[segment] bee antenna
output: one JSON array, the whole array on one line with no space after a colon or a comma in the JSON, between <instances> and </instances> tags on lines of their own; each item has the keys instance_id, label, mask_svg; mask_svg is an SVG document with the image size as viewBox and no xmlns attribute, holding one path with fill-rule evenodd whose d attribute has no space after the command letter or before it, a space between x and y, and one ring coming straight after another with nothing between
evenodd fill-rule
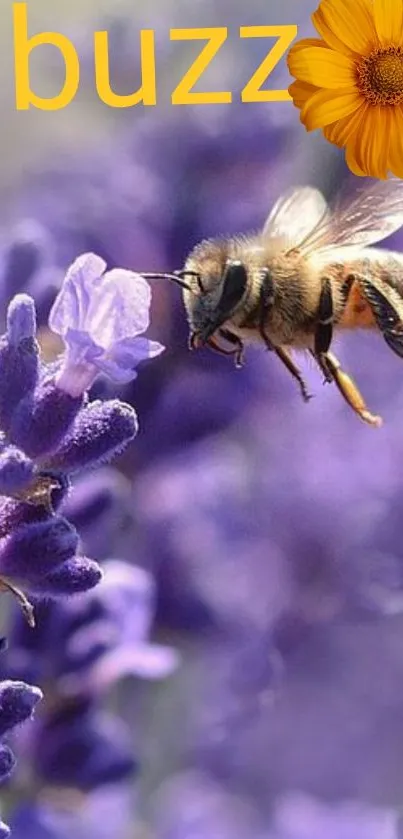
<instances>
[{"instance_id":1,"label":"bee antenna","mask_svg":"<svg viewBox=\"0 0 403 839\"><path fill-rule=\"evenodd\" d=\"M180 277L191 276L195 277L198 284L199 289L201 293L205 293L205 289L203 284L202 281L200 273L192 270L188 270L184 269L185 270L173 272Z\"/></svg>"},{"instance_id":2,"label":"bee antenna","mask_svg":"<svg viewBox=\"0 0 403 839\"><path fill-rule=\"evenodd\" d=\"M187 283L181 278L180 272L174 272L173 274L165 273L143 273L140 275L149 280L160 279L165 279L173 282L185 289L192 291L191 286Z\"/></svg>"}]
</instances>

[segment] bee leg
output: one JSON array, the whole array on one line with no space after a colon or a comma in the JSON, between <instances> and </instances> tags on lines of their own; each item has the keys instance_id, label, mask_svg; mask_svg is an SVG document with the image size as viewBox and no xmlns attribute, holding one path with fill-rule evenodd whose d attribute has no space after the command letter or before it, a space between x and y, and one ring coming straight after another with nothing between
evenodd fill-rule
<instances>
[{"instance_id":1,"label":"bee leg","mask_svg":"<svg viewBox=\"0 0 403 839\"><path fill-rule=\"evenodd\" d=\"M293 361L290 355L281 347L273 347L275 353L298 383L300 387L302 397L304 402L308 402L312 397L312 394L309 393L304 379L300 371Z\"/></svg>"},{"instance_id":2,"label":"bee leg","mask_svg":"<svg viewBox=\"0 0 403 839\"><path fill-rule=\"evenodd\" d=\"M324 377L324 384L331 383L335 380L334 379L327 366L324 356L317 356L313 350L310 350L311 354L314 359L318 365Z\"/></svg>"},{"instance_id":3,"label":"bee leg","mask_svg":"<svg viewBox=\"0 0 403 839\"><path fill-rule=\"evenodd\" d=\"M382 418L371 413L368 408L357 386L348 374L343 371L337 358L332 353L327 353L324 357L324 362L327 368L343 397L350 406L360 417L365 422L375 427L380 427L382 424Z\"/></svg>"},{"instance_id":4,"label":"bee leg","mask_svg":"<svg viewBox=\"0 0 403 839\"><path fill-rule=\"evenodd\" d=\"M260 292L260 308L259 331L261 337L269 351L274 351L278 357L298 383L300 387L301 394L304 402L308 402L313 396L308 392L307 386L300 371L286 350L281 347L274 346L266 333L266 319L273 306L275 297L274 290L274 284L269 269L266 268L262 270L262 280Z\"/></svg>"},{"instance_id":5,"label":"bee leg","mask_svg":"<svg viewBox=\"0 0 403 839\"><path fill-rule=\"evenodd\" d=\"M198 337L196 332L194 332L190 331L188 337L188 349L192 351L198 347Z\"/></svg>"},{"instance_id":6,"label":"bee leg","mask_svg":"<svg viewBox=\"0 0 403 839\"><path fill-rule=\"evenodd\" d=\"M324 384L333 382L334 378L330 372L326 362L325 355L329 350L332 338L333 326L333 303L330 282L326 277L323 282L318 312L318 322L315 334L315 349L311 350L311 354L317 363L324 377ZM355 279L354 275L349 275L346 279L341 290L344 301L344 306L347 304L348 298Z\"/></svg>"},{"instance_id":7,"label":"bee leg","mask_svg":"<svg viewBox=\"0 0 403 839\"><path fill-rule=\"evenodd\" d=\"M235 350L231 353L235 355L235 365L238 370L243 366L244 362L244 344L240 337L232 333L229 329L221 328L217 331L219 331L220 336L224 338L227 342L235 346Z\"/></svg>"},{"instance_id":8,"label":"bee leg","mask_svg":"<svg viewBox=\"0 0 403 839\"><path fill-rule=\"evenodd\" d=\"M229 350L221 346L213 336L208 339L207 345L216 352L222 355L229 356L235 356L235 365L239 370L243 365L243 357L244 345L239 337L228 331L219 329L218 331L219 335L225 339L229 343L235 346L235 349Z\"/></svg>"},{"instance_id":9,"label":"bee leg","mask_svg":"<svg viewBox=\"0 0 403 839\"><path fill-rule=\"evenodd\" d=\"M267 334L265 329L267 317L271 311L274 304L275 297L273 280L268 269L267 268L262 270L261 275L261 282L259 306L259 333L269 351L273 351L275 349Z\"/></svg>"},{"instance_id":10,"label":"bee leg","mask_svg":"<svg viewBox=\"0 0 403 839\"><path fill-rule=\"evenodd\" d=\"M228 356L233 356L236 351L232 350L228 350L222 347L218 343L214 337L210 337L206 342L208 346L216 352L221 355Z\"/></svg>"},{"instance_id":11,"label":"bee leg","mask_svg":"<svg viewBox=\"0 0 403 839\"><path fill-rule=\"evenodd\" d=\"M322 281L322 286L317 315L317 324L314 339L314 353L318 358L322 358L328 351L331 344L333 333L333 319L334 315L333 308L333 300L330 280L326 278Z\"/></svg>"},{"instance_id":12,"label":"bee leg","mask_svg":"<svg viewBox=\"0 0 403 839\"><path fill-rule=\"evenodd\" d=\"M291 357L286 350L281 347L274 346L265 334L264 327L262 327L260 331L261 336L266 344L267 348L275 353L298 383L300 387L301 394L304 402L308 402L312 398L312 394L309 393L306 383L298 367L296 366Z\"/></svg>"}]
</instances>

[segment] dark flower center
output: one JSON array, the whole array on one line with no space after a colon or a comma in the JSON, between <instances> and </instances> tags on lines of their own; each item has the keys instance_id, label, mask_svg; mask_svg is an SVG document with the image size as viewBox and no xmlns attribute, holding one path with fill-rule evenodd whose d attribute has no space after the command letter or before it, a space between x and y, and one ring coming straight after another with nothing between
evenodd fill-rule
<instances>
[{"instance_id":1,"label":"dark flower center","mask_svg":"<svg viewBox=\"0 0 403 839\"><path fill-rule=\"evenodd\" d=\"M386 49L377 49L357 64L357 82L360 90L371 105L397 105L403 101L403 48L393 46Z\"/></svg>"}]
</instances>

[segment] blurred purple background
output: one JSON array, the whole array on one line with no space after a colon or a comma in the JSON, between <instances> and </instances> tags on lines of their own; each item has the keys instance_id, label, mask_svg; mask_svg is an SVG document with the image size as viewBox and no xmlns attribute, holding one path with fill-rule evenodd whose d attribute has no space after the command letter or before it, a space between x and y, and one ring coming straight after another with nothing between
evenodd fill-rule
<instances>
[{"instance_id":1,"label":"blurred purple background","mask_svg":"<svg viewBox=\"0 0 403 839\"><path fill-rule=\"evenodd\" d=\"M31 743L31 769L24 769L24 740L20 752L21 780L5 794L7 812L14 813L15 836L27 839L102 836L142 839L399 839L403 794L403 570L402 547L403 473L403 367L377 335L352 335L338 339L336 352L358 381L372 409L386 420L381 432L365 427L308 364L307 375L316 398L304 406L291 379L263 349L248 350L244 369L236 372L231 362L206 351L188 353L187 326L178 288L164 283L154 285L151 337L167 345L164 355L141 369L137 381L119 392L139 413L140 434L113 470L104 470L78 483L67 503L69 517L80 531L86 553L101 561L121 559L146 572L148 597L140 585L141 626L132 627L140 606L128 598L123 606L129 616L120 633L131 650L129 661L120 643L103 649L92 690L103 707L119 718L134 756L131 775L120 751L103 787L100 780L86 785L67 771L78 756L69 751L53 786ZM347 175L341 155L317 136L307 136L291 103L240 106L237 95L261 58L266 45L237 39L238 25L298 22L300 35L309 33L310 4L304 2L167 2L156 0L139 13L126 4L73 5L67 19L42 2L31 21L65 31L80 45L82 76L79 99L62 114L12 114L19 144L5 151L2 176L2 302L24 287L37 299L44 351L53 352L45 321L63 272L78 253L92 249L113 265L147 271L180 268L193 245L206 236L258 230L280 192L297 183L319 186L330 199ZM110 30L112 79L117 90L131 91L136 73L138 28L156 28L161 103L155 108L111 112L94 98L91 42L93 29ZM232 30L227 44L205 78L208 89L233 88L235 101L229 106L171 107L168 96L193 54L168 43L168 27L226 25ZM58 642L22 638L18 620L10 637L9 668L53 686L59 697L73 689L76 714L84 713L74 691L95 674L85 659L76 685L62 654L73 616L62 614ZM269 84L288 87L284 60ZM49 667L33 673L28 644ZM38 69L37 84L52 71L50 54ZM98 381L93 393L113 393L110 383ZM403 233L394 237L394 248L403 248Z\"/></svg>"}]
</instances>

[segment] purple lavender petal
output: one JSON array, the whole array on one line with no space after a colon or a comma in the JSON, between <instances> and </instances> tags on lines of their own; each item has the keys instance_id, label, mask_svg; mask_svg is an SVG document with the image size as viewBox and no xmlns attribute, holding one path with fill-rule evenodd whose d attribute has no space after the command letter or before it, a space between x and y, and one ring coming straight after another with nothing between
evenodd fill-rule
<instances>
[{"instance_id":1,"label":"purple lavender petal","mask_svg":"<svg viewBox=\"0 0 403 839\"><path fill-rule=\"evenodd\" d=\"M91 673L88 677L88 687L101 692L125 677L133 677L151 680L161 680L171 675L178 667L180 663L180 656L173 648L157 644L139 644L135 646L123 645L99 657L91 669ZM76 684L76 690L79 683L86 685L85 675Z\"/></svg>"},{"instance_id":2,"label":"purple lavender petal","mask_svg":"<svg viewBox=\"0 0 403 839\"><path fill-rule=\"evenodd\" d=\"M109 377L111 381L118 385L125 385L135 380L138 375L137 371L128 366L129 367L123 366L107 359L103 360L101 356L94 365L96 372L102 373Z\"/></svg>"},{"instance_id":3,"label":"purple lavender petal","mask_svg":"<svg viewBox=\"0 0 403 839\"><path fill-rule=\"evenodd\" d=\"M95 342L89 333L85 330L71 327L68 327L65 337L67 345L74 346L75 351L80 358L82 356L91 361L103 353L103 348Z\"/></svg>"},{"instance_id":4,"label":"purple lavender petal","mask_svg":"<svg viewBox=\"0 0 403 839\"><path fill-rule=\"evenodd\" d=\"M62 336L66 336L69 328L84 329L91 296L95 293L106 267L105 261L100 257L94 254L88 253L78 257L68 270L61 289L52 307L49 317L49 326L51 330Z\"/></svg>"},{"instance_id":5,"label":"purple lavender petal","mask_svg":"<svg viewBox=\"0 0 403 839\"><path fill-rule=\"evenodd\" d=\"M92 696L100 694L100 686L93 678L93 674L98 662L112 650L116 650L118 642L116 638L115 628L108 620L106 614L98 619L90 615L90 610L86 610L86 604L83 604L82 617L82 625L76 632L73 627L68 626L69 632L65 641L65 647L58 687L64 695L74 695L78 692ZM102 581L96 587L97 592Z\"/></svg>"},{"instance_id":6,"label":"purple lavender petal","mask_svg":"<svg viewBox=\"0 0 403 839\"><path fill-rule=\"evenodd\" d=\"M141 361L153 358L157 356L163 352L165 348L157 342L144 338L135 337L123 339L115 344L110 352L97 358L94 362L99 370L103 372L116 382L125 383L135 379L137 375L135 368Z\"/></svg>"},{"instance_id":7,"label":"purple lavender petal","mask_svg":"<svg viewBox=\"0 0 403 839\"><path fill-rule=\"evenodd\" d=\"M106 348L126 338L131 338L144 332L149 327L149 310L151 302L151 291L148 283L141 275L122 269L113 269L104 275L102 285L97 288L98 294L91 297L86 320L87 327L93 336L96 342Z\"/></svg>"},{"instance_id":8,"label":"purple lavender petal","mask_svg":"<svg viewBox=\"0 0 403 839\"><path fill-rule=\"evenodd\" d=\"M65 697L72 698L78 694L97 699L121 679L129 676L138 678L157 679L165 678L178 666L179 656L173 649L160 645L154 645L147 642L154 605L154 587L151 578L145 571L118 560L109 560L104 565L104 577L94 590L79 597L54 603L37 604L37 626L32 632L21 618L15 623L7 663L7 671L14 677L40 681L44 680L57 682L57 691ZM64 566L58 570L57 591L53 580L52 595L57 597L60 589L60 579ZM39 582L40 589L49 584L46 579Z\"/></svg>"},{"instance_id":9,"label":"purple lavender petal","mask_svg":"<svg viewBox=\"0 0 403 839\"><path fill-rule=\"evenodd\" d=\"M155 607L155 599L156 595L154 581L147 571L123 561L111 559L104 563L105 576L103 582L103 588L97 592L96 596L103 598L107 615L109 620L115 628L115 636L119 642L122 647L126 642L134 646L143 643L149 635Z\"/></svg>"},{"instance_id":10,"label":"purple lavender petal","mask_svg":"<svg viewBox=\"0 0 403 839\"><path fill-rule=\"evenodd\" d=\"M80 256L68 271L66 279L50 313L49 327L63 336L66 347L64 359L57 381L60 387L72 395L88 390L100 369L118 382L125 383L135 378L134 367L144 358L150 358L162 351L160 345L145 340L137 344L135 338L146 330L149 324L149 311L151 300L151 290L147 282L141 275L119 268L104 274L105 264L103 260L91 253Z\"/></svg>"},{"instance_id":11,"label":"purple lavender petal","mask_svg":"<svg viewBox=\"0 0 403 839\"><path fill-rule=\"evenodd\" d=\"M136 365L143 360L154 358L164 351L165 347L158 342L142 337L137 336L135 339L129 338L125 338L115 343L110 353L110 357L118 364L125 364L130 363Z\"/></svg>"},{"instance_id":12,"label":"purple lavender petal","mask_svg":"<svg viewBox=\"0 0 403 839\"><path fill-rule=\"evenodd\" d=\"M106 349L115 342L144 332L149 324L149 310L151 299L151 291L147 282L141 275L118 268L104 274L106 265L102 259L93 254L85 254L76 260L67 273L65 281L50 313L49 324L51 329L64 337L68 341L68 328L87 331L95 342Z\"/></svg>"},{"instance_id":13,"label":"purple lavender petal","mask_svg":"<svg viewBox=\"0 0 403 839\"><path fill-rule=\"evenodd\" d=\"M172 648L146 643L154 606L154 586L150 577L145 571L118 560L109 560L104 565L104 576L101 584L87 600L88 618L71 635L67 649L72 669L62 680L64 689L70 693L80 687L91 692L104 690L119 679L130 675L142 678L157 679L166 678L178 665L179 657ZM84 662L88 668L83 669Z\"/></svg>"}]
</instances>

